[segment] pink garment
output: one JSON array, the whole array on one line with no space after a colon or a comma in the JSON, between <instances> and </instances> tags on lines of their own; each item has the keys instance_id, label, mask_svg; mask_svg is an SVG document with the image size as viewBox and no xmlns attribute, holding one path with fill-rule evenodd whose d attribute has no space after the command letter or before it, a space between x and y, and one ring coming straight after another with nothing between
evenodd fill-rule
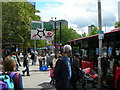
<instances>
[{"instance_id":1,"label":"pink garment","mask_svg":"<svg viewBox=\"0 0 120 90\"><path fill-rule=\"evenodd\" d=\"M54 69L50 69L50 77L53 77L54 76L53 71L54 73Z\"/></svg>"}]
</instances>

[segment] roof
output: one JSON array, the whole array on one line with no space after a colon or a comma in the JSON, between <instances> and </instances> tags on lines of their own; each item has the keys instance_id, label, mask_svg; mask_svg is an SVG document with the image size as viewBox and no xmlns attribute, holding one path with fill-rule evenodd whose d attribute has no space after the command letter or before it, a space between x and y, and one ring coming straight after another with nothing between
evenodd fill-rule
<instances>
[{"instance_id":1,"label":"roof","mask_svg":"<svg viewBox=\"0 0 120 90\"><path fill-rule=\"evenodd\" d=\"M94 35L86 37L76 39L68 41L69 42L71 42L84 39L90 38L98 36L98 34L97 34L95 35ZM109 32L103 33L106 34L107 34L120 31L120 28L115 28L117 29L114 29Z\"/></svg>"}]
</instances>

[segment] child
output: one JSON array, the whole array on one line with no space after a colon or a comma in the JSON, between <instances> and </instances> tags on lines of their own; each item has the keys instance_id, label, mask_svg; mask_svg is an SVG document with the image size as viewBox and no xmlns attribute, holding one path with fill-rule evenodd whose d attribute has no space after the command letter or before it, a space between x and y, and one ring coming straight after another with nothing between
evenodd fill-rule
<instances>
[{"instance_id":1,"label":"child","mask_svg":"<svg viewBox=\"0 0 120 90\"><path fill-rule=\"evenodd\" d=\"M11 74L9 73L15 73L16 67L16 62L13 60L15 59L10 56L8 56L8 58L7 56L3 62L3 73L5 73L9 75ZM14 85L14 89L11 88L7 89L7 90L9 90L9 89L12 90L23 90L22 76L21 74L17 73L15 74L14 74L12 78ZM3 90L1 87L0 86L0 90ZM5 90L6 90L5 87L4 90ZM10 84L10 83L9 82L9 84Z\"/></svg>"},{"instance_id":2,"label":"child","mask_svg":"<svg viewBox=\"0 0 120 90\"><path fill-rule=\"evenodd\" d=\"M54 84L53 85L55 84L54 73L53 75L54 69L52 64L49 66L51 67L50 71L50 75L51 79L50 84Z\"/></svg>"}]
</instances>

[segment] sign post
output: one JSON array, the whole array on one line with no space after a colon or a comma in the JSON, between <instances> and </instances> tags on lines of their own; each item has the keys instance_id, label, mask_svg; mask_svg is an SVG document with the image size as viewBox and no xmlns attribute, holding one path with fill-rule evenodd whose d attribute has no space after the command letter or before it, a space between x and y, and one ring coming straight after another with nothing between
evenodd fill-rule
<instances>
[{"instance_id":1,"label":"sign post","mask_svg":"<svg viewBox=\"0 0 120 90\"><path fill-rule=\"evenodd\" d=\"M54 35L53 24L52 22L48 22L38 21L31 21L31 39L34 40L34 48L36 51L36 40L45 40L50 42L54 39ZM50 43L49 42L49 44L50 44Z\"/></svg>"},{"instance_id":2,"label":"sign post","mask_svg":"<svg viewBox=\"0 0 120 90\"><path fill-rule=\"evenodd\" d=\"M31 21L31 39L32 39L37 36L38 32L37 34L35 34L38 29L41 29L42 31L43 27L43 23L38 21ZM36 52L36 39L34 39L34 49Z\"/></svg>"}]
</instances>

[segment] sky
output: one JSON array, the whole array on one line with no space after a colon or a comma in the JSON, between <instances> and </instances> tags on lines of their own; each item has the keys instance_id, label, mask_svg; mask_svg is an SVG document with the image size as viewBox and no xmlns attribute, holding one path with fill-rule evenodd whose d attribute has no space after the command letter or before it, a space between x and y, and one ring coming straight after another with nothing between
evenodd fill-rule
<instances>
[{"instance_id":1,"label":"sky","mask_svg":"<svg viewBox=\"0 0 120 90\"><path fill-rule=\"evenodd\" d=\"M40 13L36 13L36 15L39 15L41 17L42 21L47 21L51 20L51 17L55 18L56 16L57 20L64 19L68 21L68 26L74 29L80 34L84 33L84 32L88 33L88 26L92 25L92 24L98 27L98 0L28 0L31 1L35 1L36 3L36 9L40 11ZM113 29L115 28L113 27L115 22L118 21L118 3L120 0L101 0L101 4L102 22L102 30L105 32L107 32Z\"/></svg>"}]
</instances>

